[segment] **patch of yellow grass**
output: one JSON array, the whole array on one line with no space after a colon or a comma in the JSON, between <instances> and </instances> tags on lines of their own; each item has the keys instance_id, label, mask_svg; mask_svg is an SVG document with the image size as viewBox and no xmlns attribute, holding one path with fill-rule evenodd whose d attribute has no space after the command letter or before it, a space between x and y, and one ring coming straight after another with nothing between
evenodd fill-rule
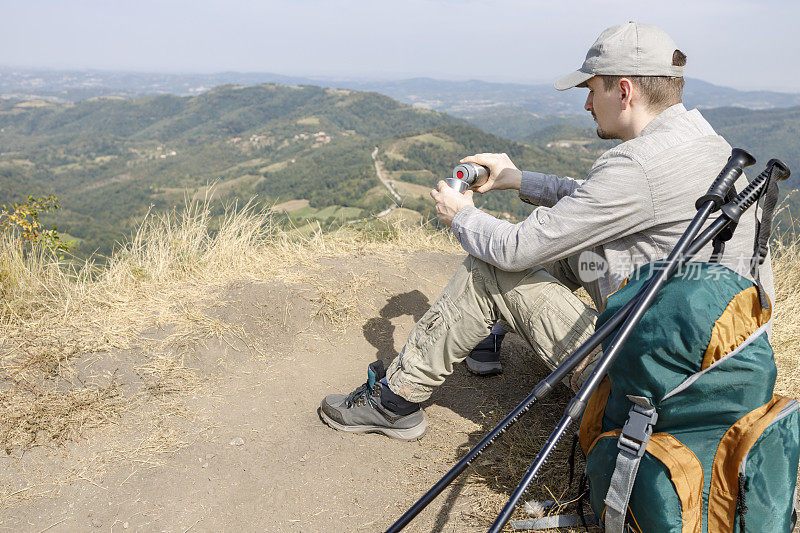
<instances>
[{"instance_id":1,"label":"patch of yellow grass","mask_svg":"<svg viewBox=\"0 0 800 533\"><path fill-rule=\"evenodd\" d=\"M382 218L390 223L411 224L421 224L423 217L419 212L405 208L398 208L393 210Z\"/></svg>"},{"instance_id":2,"label":"patch of yellow grass","mask_svg":"<svg viewBox=\"0 0 800 533\"><path fill-rule=\"evenodd\" d=\"M409 196L407 197L421 198L425 199L429 197L431 189L435 188L436 184L433 179L430 186L426 186L402 181L396 180L391 180L391 183L399 194L404 197Z\"/></svg>"},{"instance_id":3,"label":"patch of yellow grass","mask_svg":"<svg viewBox=\"0 0 800 533\"><path fill-rule=\"evenodd\" d=\"M272 172L277 172L286 168L290 164L289 160L283 160L285 161L280 161L266 166L259 169L259 173Z\"/></svg>"},{"instance_id":4,"label":"patch of yellow grass","mask_svg":"<svg viewBox=\"0 0 800 533\"><path fill-rule=\"evenodd\" d=\"M261 175L247 174L230 180L214 182L212 185L200 186L192 196L193 201L202 202L213 192L214 196L221 197L234 192L235 187L252 188L260 181L264 179Z\"/></svg>"},{"instance_id":5,"label":"patch of yellow grass","mask_svg":"<svg viewBox=\"0 0 800 533\"><path fill-rule=\"evenodd\" d=\"M352 324L364 319L365 303L361 297L364 289L374 284L375 279L363 275L358 277L353 276L343 283L316 282L318 295L315 301L319 304L315 315L322 318L336 329L342 331Z\"/></svg>"},{"instance_id":6,"label":"patch of yellow grass","mask_svg":"<svg viewBox=\"0 0 800 533\"><path fill-rule=\"evenodd\" d=\"M773 272L775 283L775 301L773 315L773 326L772 341L778 372L776 391L795 398L800 398L800 326L798 320L800 316L800 242L792 235L773 245L771 249Z\"/></svg>"},{"instance_id":7,"label":"patch of yellow grass","mask_svg":"<svg viewBox=\"0 0 800 533\"><path fill-rule=\"evenodd\" d=\"M298 199L294 200L291 200L277 204L272 207L273 211L278 212L290 212L309 207L309 201L306 199Z\"/></svg>"},{"instance_id":8,"label":"patch of yellow grass","mask_svg":"<svg viewBox=\"0 0 800 533\"><path fill-rule=\"evenodd\" d=\"M32 108L51 107L55 105L54 103L46 101L40 100L28 100L30 101L25 101L18 104L14 107L21 108Z\"/></svg>"},{"instance_id":9,"label":"patch of yellow grass","mask_svg":"<svg viewBox=\"0 0 800 533\"><path fill-rule=\"evenodd\" d=\"M62 391L40 387L21 387L0 391L0 414L2 418L0 442L7 454L11 453L15 445L28 445L44 440L57 443L63 443L75 438L84 430L97 427L104 423L114 419L119 415L123 400L118 393L117 385L113 381L104 387L77 387Z\"/></svg>"}]
</instances>

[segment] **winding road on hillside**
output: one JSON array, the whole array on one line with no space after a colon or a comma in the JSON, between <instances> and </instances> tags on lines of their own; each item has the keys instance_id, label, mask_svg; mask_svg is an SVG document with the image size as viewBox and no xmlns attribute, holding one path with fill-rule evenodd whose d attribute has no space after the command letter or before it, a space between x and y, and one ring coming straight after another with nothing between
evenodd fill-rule
<instances>
[{"instance_id":1,"label":"winding road on hillside","mask_svg":"<svg viewBox=\"0 0 800 533\"><path fill-rule=\"evenodd\" d=\"M398 204L402 204L402 198L396 191L388 179L384 176L382 168L377 156L379 149L377 145L371 154L375 167L377 176L381 182L388 190Z\"/></svg>"}]
</instances>

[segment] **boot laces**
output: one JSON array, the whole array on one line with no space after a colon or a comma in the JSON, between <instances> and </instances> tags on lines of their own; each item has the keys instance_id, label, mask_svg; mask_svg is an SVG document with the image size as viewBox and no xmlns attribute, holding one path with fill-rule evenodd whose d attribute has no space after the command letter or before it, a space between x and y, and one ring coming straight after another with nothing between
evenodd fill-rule
<instances>
[{"instance_id":1,"label":"boot laces","mask_svg":"<svg viewBox=\"0 0 800 533\"><path fill-rule=\"evenodd\" d=\"M345 406L348 408L358 405L364 405L368 403L374 407L377 406L375 398L377 396L377 392L376 388L380 386L377 382L371 389L368 382L366 382L363 384L348 395L345 401Z\"/></svg>"}]
</instances>

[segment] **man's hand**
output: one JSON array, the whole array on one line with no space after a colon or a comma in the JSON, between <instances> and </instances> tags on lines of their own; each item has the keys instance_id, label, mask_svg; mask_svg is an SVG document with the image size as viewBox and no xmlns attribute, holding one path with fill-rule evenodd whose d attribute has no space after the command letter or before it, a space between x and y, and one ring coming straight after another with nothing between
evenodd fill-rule
<instances>
[{"instance_id":1,"label":"man's hand","mask_svg":"<svg viewBox=\"0 0 800 533\"><path fill-rule=\"evenodd\" d=\"M489 168L490 172L486 180L473 185L474 190L480 193L484 193L493 190L513 189L519 190L521 185L522 173L513 163L505 153L497 154L487 153L483 153L463 158L460 163L470 162L479 164Z\"/></svg>"},{"instance_id":2,"label":"man's hand","mask_svg":"<svg viewBox=\"0 0 800 533\"><path fill-rule=\"evenodd\" d=\"M431 190L430 194L436 203L435 207L438 220L450 228L454 217L459 210L466 206L475 206L472 198L473 193L470 189L464 193L459 193L442 180L438 182L437 189Z\"/></svg>"}]
</instances>

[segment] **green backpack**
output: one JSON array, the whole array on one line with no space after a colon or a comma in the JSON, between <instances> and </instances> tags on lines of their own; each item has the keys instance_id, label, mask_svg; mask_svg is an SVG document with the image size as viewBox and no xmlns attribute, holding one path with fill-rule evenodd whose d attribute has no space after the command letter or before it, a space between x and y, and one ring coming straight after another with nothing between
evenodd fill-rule
<instances>
[{"instance_id":1,"label":"green backpack","mask_svg":"<svg viewBox=\"0 0 800 533\"><path fill-rule=\"evenodd\" d=\"M770 309L762 309L756 285L720 264L692 262L672 278L659 293L587 405L581 421L579 439L585 457L590 506L609 531L626 527L636 532L689 533L734 531L761 532L790 532L795 523L795 490L800 454L800 418L797 401L773 393L777 371L767 333ZM622 288L610 296L597 324L601 325L643 287L657 263L638 268Z\"/></svg>"}]
</instances>

